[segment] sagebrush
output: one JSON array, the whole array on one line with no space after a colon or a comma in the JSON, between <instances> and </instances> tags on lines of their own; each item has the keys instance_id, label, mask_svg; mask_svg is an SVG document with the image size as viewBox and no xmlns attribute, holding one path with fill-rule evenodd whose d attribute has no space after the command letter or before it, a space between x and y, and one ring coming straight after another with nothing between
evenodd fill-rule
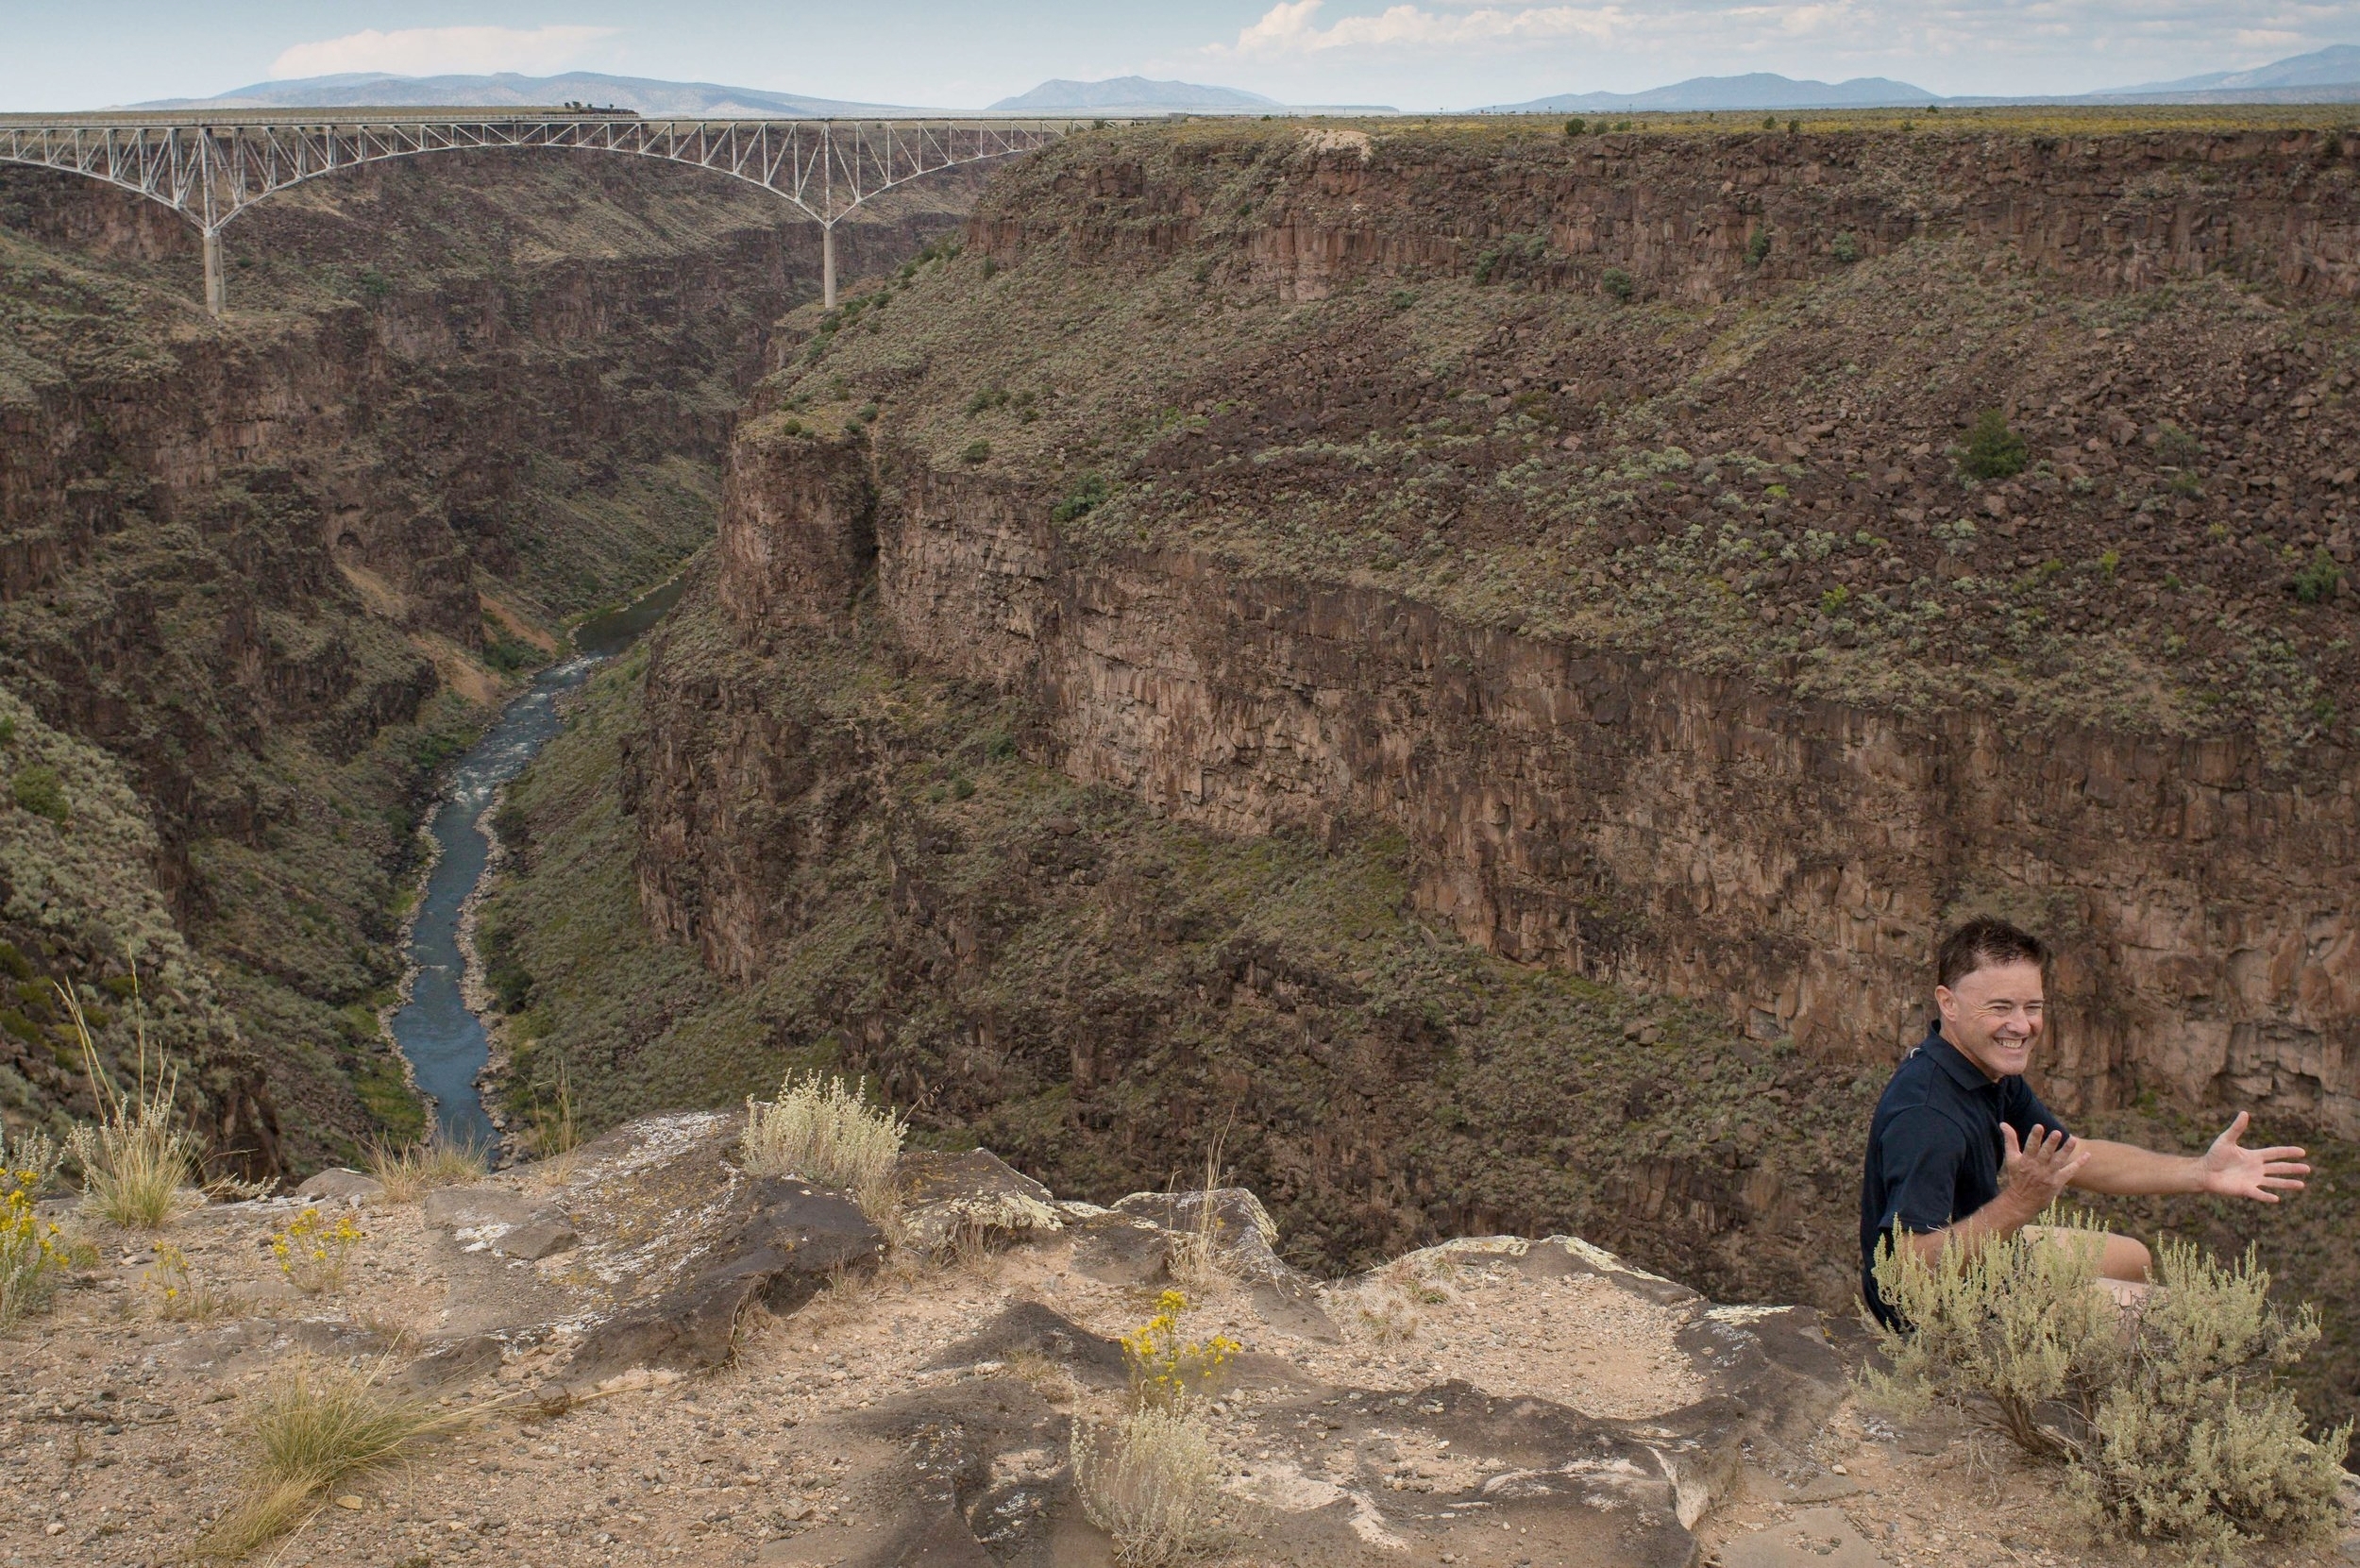
<instances>
[{"instance_id":1,"label":"sagebrush","mask_svg":"<svg viewBox=\"0 0 2360 1568\"><path fill-rule=\"evenodd\" d=\"M1863 1376L1866 1393L1905 1412L1938 1402L2005 1436L2031 1458L2065 1468L2066 1489L2102 1537L2179 1543L2198 1552L2226 1557L2249 1543L2330 1540L2350 1425L2315 1437L2280 1374L2318 1338L2318 1314L2307 1305L2288 1313L2267 1301L2269 1278L2251 1253L2225 1266L2188 1243L2166 1241L2158 1249L2156 1285L2143 1304L2125 1311L2098 1285L2102 1232L2089 1220L2053 1220L2065 1234L2052 1242L2020 1233L1967 1252L1949 1247L1932 1263L1897 1242L1878 1264L1876 1281L1911 1328L1877 1328L1890 1370Z\"/></svg>"},{"instance_id":2,"label":"sagebrush","mask_svg":"<svg viewBox=\"0 0 2360 1568\"><path fill-rule=\"evenodd\" d=\"M906 1121L887 1109L868 1104L852 1086L836 1077L787 1075L775 1101L747 1100L747 1125L740 1143L744 1168L755 1175L798 1175L818 1184L846 1189L872 1216L885 1214L890 1206L893 1172L906 1133Z\"/></svg>"},{"instance_id":3,"label":"sagebrush","mask_svg":"<svg viewBox=\"0 0 2360 1568\"><path fill-rule=\"evenodd\" d=\"M1078 1425L1071 1444L1075 1481L1087 1515L1115 1539L1119 1560L1130 1565L1172 1564L1203 1546L1212 1536L1219 1501L1219 1462L1210 1433L1200 1419L1185 1410L1138 1408L1108 1425Z\"/></svg>"}]
</instances>

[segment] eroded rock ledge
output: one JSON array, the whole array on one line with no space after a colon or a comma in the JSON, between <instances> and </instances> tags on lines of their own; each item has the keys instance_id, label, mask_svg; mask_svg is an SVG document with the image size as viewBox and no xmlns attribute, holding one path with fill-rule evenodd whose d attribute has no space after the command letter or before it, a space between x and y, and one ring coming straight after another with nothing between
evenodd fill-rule
<instances>
[{"instance_id":1,"label":"eroded rock ledge","mask_svg":"<svg viewBox=\"0 0 2360 1568\"><path fill-rule=\"evenodd\" d=\"M1066 1456L1072 1418L1125 1382L1113 1332L1150 1313L1178 1239L1197 1234L1200 1195L1139 1194L1110 1208L1055 1200L986 1153L907 1155L902 1234L934 1243L933 1262L889 1264L882 1234L839 1193L789 1178L750 1178L731 1162L737 1119L699 1112L649 1118L605 1135L561 1168L525 1167L464 1193L437 1195L434 1262L450 1292L412 1375L454 1386L490 1373L554 1416L579 1401L711 1373L730 1363L754 1307L786 1317L885 1269L907 1293L953 1292L984 1267L1025 1279L989 1317L918 1313L904 1375L865 1374L821 1419L877 1446L877 1489L902 1501L888 1518L784 1529L769 1560L1069 1562L1095 1531L1082 1519ZM1534 1560L1684 1565L1696 1558L1693 1529L1732 1488L1749 1454L1802 1448L1844 1391L1844 1372L1808 1307L1724 1307L1571 1237L1449 1240L1353 1279L1321 1283L1286 1265L1271 1248L1273 1228L1249 1192L1216 1192L1209 1232L1224 1283L1196 1286L1192 1335L1226 1327L1248 1346L1214 1407L1235 1509L1269 1547L1334 1560L1423 1562L1474 1551L1506 1526ZM577 1244L532 1260L505 1246L511 1237L562 1220ZM1422 1304L1457 1303L1447 1328L1418 1327Z\"/></svg>"}]
</instances>

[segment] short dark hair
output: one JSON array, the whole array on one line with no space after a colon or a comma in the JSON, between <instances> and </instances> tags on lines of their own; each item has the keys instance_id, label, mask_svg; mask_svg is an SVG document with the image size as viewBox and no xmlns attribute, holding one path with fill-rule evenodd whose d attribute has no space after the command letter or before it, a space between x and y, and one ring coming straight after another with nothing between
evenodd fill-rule
<instances>
[{"instance_id":1,"label":"short dark hair","mask_svg":"<svg viewBox=\"0 0 2360 1568\"><path fill-rule=\"evenodd\" d=\"M2046 968L2049 953L2041 939L1997 917L1976 917L1952 931L1942 942L1937 954L1937 981L1942 987L1952 988L1979 969L2029 961Z\"/></svg>"}]
</instances>

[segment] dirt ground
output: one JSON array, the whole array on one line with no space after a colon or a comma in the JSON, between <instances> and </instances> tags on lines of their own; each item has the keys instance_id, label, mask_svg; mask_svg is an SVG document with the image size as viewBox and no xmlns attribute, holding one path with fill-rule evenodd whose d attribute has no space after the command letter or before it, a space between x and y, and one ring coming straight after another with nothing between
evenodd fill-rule
<instances>
[{"instance_id":1,"label":"dirt ground","mask_svg":"<svg viewBox=\"0 0 2360 1568\"><path fill-rule=\"evenodd\" d=\"M1054 1245L890 1270L874 1281L837 1285L791 1318L760 1317L747 1326L736 1365L710 1377L626 1389L546 1418L529 1397L549 1352L514 1353L445 1401L483 1409L480 1420L404 1466L344 1485L300 1530L254 1558L284 1568L497 1562L504 1568L565 1568L583 1563L814 1564L840 1560L893 1513L888 1446L857 1429L857 1413L907 1390L1014 1370L1060 1415L1111 1413L1113 1394L1085 1391L1057 1364L934 1365L1015 1302L1037 1302L1102 1335L1135 1328L1154 1311L1155 1290L1095 1281ZM8 1336L0 1414L0 1562L143 1568L190 1560L202 1531L235 1497L242 1414L272 1371L297 1355L378 1357L394 1368L404 1337L431 1334L447 1305L436 1238L413 1206L361 1209L366 1239L341 1291L304 1297L279 1278L268 1239L295 1209L285 1202L215 1206L184 1216L164 1238L226 1304L202 1322L166 1319L148 1239L88 1231L102 1256L54 1306ZM1385 1454L1366 1432L1339 1436L1318 1468L1301 1459L1303 1419L1275 1413L1279 1379L1325 1385L1402 1391L1458 1376L1492 1394L1535 1394L1593 1414L1644 1418L1689 1396L1670 1346L1673 1315L1605 1294L1588 1277L1530 1281L1500 1267L1421 1257L1327 1295L1345 1340L1318 1346L1273 1335L1241 1291L1210 1291L1182 1323L1190 1339L1226 1332L1246 1347L1231 1384L1209 1404L1231 1495L1229 1561L1256 1563L1256 1522L1350 1473L1379 1477L1386 1508L1414 1509L1416 1492L1458 1488L1500 1462L1485 1454ZM1809 1456L1769 1459L1698 1527L1710 1561L1734 1568L1978 1563L2044 1568L2132 1561L2081 1543L2048 1485L1986 1442L1899 1432L1847 1406L1828 1423ZM1511 1528L1480 1561L1528 1562ZM1075 1541L1072 1562L1104 1561L1104 1543ZM1055 1469L1054 1448L1005 1461ZM2272 1560L2324 1568L2334 1554Z\"/></svg>"}]
</instances>

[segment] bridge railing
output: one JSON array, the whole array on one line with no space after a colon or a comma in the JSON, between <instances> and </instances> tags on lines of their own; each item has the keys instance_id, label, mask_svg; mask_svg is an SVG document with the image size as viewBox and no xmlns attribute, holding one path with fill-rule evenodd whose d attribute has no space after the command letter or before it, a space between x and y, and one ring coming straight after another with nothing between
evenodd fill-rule
<instances>
[{"instance_id":1,"label":"bridge railing","mask_svg":"<svg viewBox=\"0 0 2360 1568\"><path fill-rule=\"evenodd\" d=\"M237 214L278 191L360 164L440 152L536 148L599 151L652 158L720 173L770 190L821 227L823 300L835 305L834 228L848 214L885 191L951 167L1025 154L1104 119L968 119L764 120L677 118L569 109L411 110L365 108L319 113L261 112L200 116L132 111L42 116L0 115L0 159L98 178L166 206L191 221L203 235L207 309L217 315L227 307L219 232Z\"/></svg>"}]
</instances>

